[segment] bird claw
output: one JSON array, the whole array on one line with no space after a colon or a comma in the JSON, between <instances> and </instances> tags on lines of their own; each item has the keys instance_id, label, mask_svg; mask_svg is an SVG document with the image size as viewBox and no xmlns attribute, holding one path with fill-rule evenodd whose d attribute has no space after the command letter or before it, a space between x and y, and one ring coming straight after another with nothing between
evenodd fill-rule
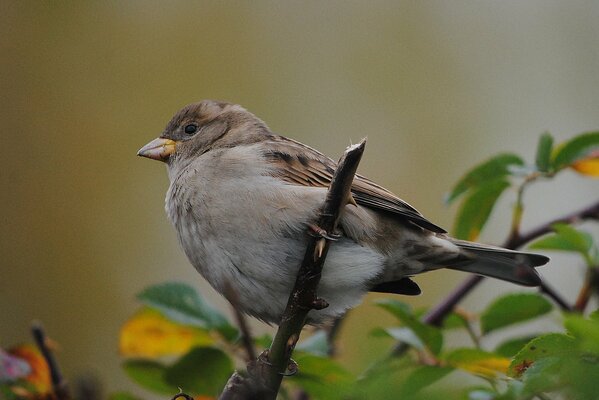
<instances>
[{"instance_id":1,"label":"bird claw","mask_svg":"<svg viewBox=\"0 0 599 400\"><path fill-rule=\"evenodd\" d=\"M329 233L325 230L314 224L309 224L309 233L311 236L320 238L324 238L331 241L335 241L339 240L340 237L341 239L341 234L335 233Z\"/></svg>"},{"instance_id":2,"label":"bird claw","mask_svg":"<svg viewBox=\"0 0 599 400\"><path fill-rule=\"evenodd\" d=\"M286 369L281 375L286 376L291 376L296 375L299 369L298 364L292 359L290 359Z\"/></svg>"},{"instance_id":3,"label":"bird claw","mask_svg":"<svg viewBox=\"0 0 599 400\"><path fill-rule=\"evenodd\" d=\"M262 377L267 375L263 372L265 367L272 368L273 364L269 360L269 349L265 349L256 359L247 364L247 370L250 376L257 377ZM285 376L290 376L294 375L298 372L299 368L297 363L291 358L284 372L279 373L280 375Z\"/></svg>"}]
</instances>

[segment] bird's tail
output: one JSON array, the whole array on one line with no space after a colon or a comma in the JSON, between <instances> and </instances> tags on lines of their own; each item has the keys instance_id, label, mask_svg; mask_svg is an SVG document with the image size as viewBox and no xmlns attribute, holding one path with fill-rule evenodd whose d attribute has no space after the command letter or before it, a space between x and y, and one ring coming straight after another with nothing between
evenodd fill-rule
<instances>
[{"instance_id":1,"label":"bird's tail","mask_svg":"<svg viewBox=\"0 0 599 400\"><path fill-rule=\"evenodd\" d=\"M463 260L446 268L469 272L499 279L526 286L539 286L541 283L541 279L534 267L542 266L548 262L550 258L538 254L521 252L460 240L452 239L452 242L462 249L463 256Z\"/></svg>"}]
</instances>

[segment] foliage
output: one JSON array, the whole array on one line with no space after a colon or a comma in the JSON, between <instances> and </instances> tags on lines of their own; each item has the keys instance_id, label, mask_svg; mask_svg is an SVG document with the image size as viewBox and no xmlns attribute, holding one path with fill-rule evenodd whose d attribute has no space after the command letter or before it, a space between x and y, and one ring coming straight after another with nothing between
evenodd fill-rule
<instances>
[{"instance_id":1,"label":"foliage","mask_svg":"<svg viewBox=\"0 0 599 400\"><path fill-rule=\"evenodd\" d=\"M334 342L326 331L319 330L298 344L292 357L300 367L295 375L284 380L281 396L287 399L301 391L303 398L324 399L469 399L473 400L582 399L599 399L595 386L599 370L599 310L584 316L589 297L597 291L599 252L595 237L571 225L577 220L565 220L551 225L550 233L531 238L530 249L567 252L582 259L589 273L572 312L562 310L561 316L543 292L525 291L504 294L495 299L477 315L457 308L446 316L438 327L426 323L422 312L395 298L380 300L375 304L396 318L394 325L372 329L369 339L391 338L402 344L373 364L364 367L359 375L354 375L332 357ZM124 359L122 367L127 375L140 386L171 399L181 389L199 399L216 398L235 367L241 365L248 345L241 340L241 334L228 318L213 307L192 287L186 284L170 282L146 288L137 296L142 306L122 327L120 335L120 351ZM506 153L495 156L473 168L460 179L447 196L448 204L461 200L453 234L464 239L475 239L484 227L499 198L509 188L515 188L516 196L510 234L510 240L520 237L520 224L524 209L523 195L526 188L541 178L549 180L568 168L585 176L599 176L599 132L590 132L556 145L552 136L546 132L540 137L534 163L527 163L517 154ZM6 352L0 349L0 399L42 398L50 388L47 368L32 348L22 346ZM561 319L564 327L553 332L514 334L512 327L537 321L541 318ZM472 340L471 346L452 347L445 338L450 333L461 332ZM266 335L251 339L259 351L270 346L272 337ZM111 394L110 399L137 399L127 392ZM504 340L496 345L491 344L499 331Z\"/></svg>"}]
</instances>

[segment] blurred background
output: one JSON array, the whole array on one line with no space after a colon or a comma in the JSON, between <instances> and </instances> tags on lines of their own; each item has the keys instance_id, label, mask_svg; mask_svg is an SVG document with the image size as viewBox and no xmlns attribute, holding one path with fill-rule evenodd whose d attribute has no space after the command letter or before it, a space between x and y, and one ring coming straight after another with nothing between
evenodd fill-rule
<instances>
[{"instance_id":1,"label":"blurred background","mask_svg":"<svg viewBox=\"0 0 599 400\"><path fill-rule=\"evenodd\" d=\"M59 358L68 378L90 372L99 375L107 391L126 389L152 399L128 380L119 368L118 337L119 328L138 307L134 294L151 284L170 280L192 282L221 309L228 312L228 306L187 263L162 207L168 183L164 165L136 157L136 150L159 134L174 112L187 103L209 98L238 102L263 119L273 129L338 158L346 146L368 135L368 146L359 171L398 194L438 224L450 229L456 209L443 206L443 195L469 167L500 151L515 151L532 161L538 136L548 130L560 141L599 127L599 3L592 1L538 1L320 2L230 1L198 2L173 1L67 2L0 1L0 29L2 104L0 108L4 149L1 161L0 318L0 347L29 340L29 322L38 318L61 347ZM585 205L599 196L599 183L566 171L552 184L538 184L526 194L525 229ZM341 338L341 357L352 370L384 351L390 344L366 339L374 323L384 324L388 315L373 306L371 295L349 317ZM574 299L585 271L576 259L553 254L553 262L541 273L569 299ZM416 278L425 293L417 298L403 298L415 305L433 305L466 276L456 271L441 271ZM481 240L499 245L507 235L513 193L504 196ZM473 311L481 309L495 294L520 288L489 280L463 304ZM255 322L255 332L273 332L273 328Z\"/></svg>"}]
</instances>

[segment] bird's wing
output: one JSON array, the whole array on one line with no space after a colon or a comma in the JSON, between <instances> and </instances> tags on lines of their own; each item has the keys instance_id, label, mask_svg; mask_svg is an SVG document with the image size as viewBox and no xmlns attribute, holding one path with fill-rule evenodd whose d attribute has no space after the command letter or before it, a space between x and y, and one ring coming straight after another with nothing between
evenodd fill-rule
<instances>
[{"instance_id":1,"label":"bird's wing","mask_svg":"<svg viewBox=\"0 0 599 400\"><path fill-rule=\"evenodd\" d=\"M304 186L323 187L328 187L330 183L337 164L332 160L321 153L296 141L284 137L278 136L268 140L268 144L263 151L263 155L267 161L273 164L274 174L279 178L291 184ZM356 173L351 190L356 202L361 205L380 212L384 212L436 233L445 233L446 231L428 220L413 207L376 183Z\"/></svg>"}]
</instances>

